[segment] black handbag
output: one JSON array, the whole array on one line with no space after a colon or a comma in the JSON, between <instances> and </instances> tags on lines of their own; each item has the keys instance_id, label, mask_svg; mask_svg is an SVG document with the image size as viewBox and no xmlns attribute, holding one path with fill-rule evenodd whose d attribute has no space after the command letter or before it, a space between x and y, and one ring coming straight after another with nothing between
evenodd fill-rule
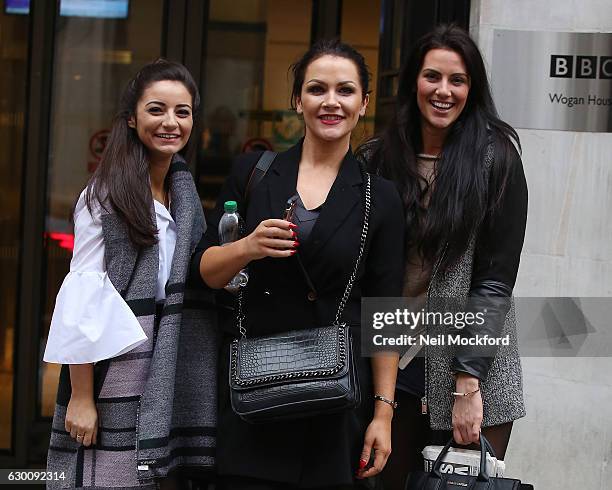
<instances>
[{"instance_id":1,"label":"black handbag","mask_svg":"<svg viewBox=\"0 0 612 490\"><path fill-rule=\"evenodd\" d=\"M446 474L441 472L440 468L444 458L453 442L452 437L441 451L430 472L422 471L413 472L408 479L405 486L405 490L456 490L460 488L467 490L534 490L532 485L522 484L520 480L500 477L487 476L486 471L486 454L487 450L494 458L495 454L488 440L481 433L480 438L480 468L478 476L470 475Z\"/></svg>"},{"instance_id":2,"label":"black handbag","mask_svg":"<svg viewBox=\"0 0 612 490\"><path fill-rule=\"evenodd\" d=\"M349 326L340 320L356 278L363 254L367 237L370 208L370 176L366 173L365 200L365 211L359 251L356 262L338 307L334 322L329 326L289 331L278 334L258 337L247 337L244 322L242 289L238 295L237 322L241 336L231 342L230 349L229 384L232 409L242 419L251 423L261 423L281 420L302 418L350 409L359 405L361 398L359 383L353 356L352 339Z\"/></svg>"}]
</instances>

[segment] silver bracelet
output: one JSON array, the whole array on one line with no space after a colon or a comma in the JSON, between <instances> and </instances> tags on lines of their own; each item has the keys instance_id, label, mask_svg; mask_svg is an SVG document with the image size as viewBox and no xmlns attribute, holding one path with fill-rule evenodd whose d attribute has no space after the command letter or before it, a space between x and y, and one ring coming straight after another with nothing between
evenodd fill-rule
<instances>
[{"instance_id":1,"label":"silver bracelet","mask_svg":"<svg viewBox=\"0 0 612 490\"><path fill-rule=\"evenodd\" d=\"M480 388L476 389L476 390L468 392L452 392L453 397L454 396L458 396L465 397L476 393L480 391Z\"/></svg>"},{"instance_id":2,"label":"silver bracelet","mask_svg":"<svg viewBox=\"0 0 612 490\"><path fill-rule=\"evenodd\" d=\"M374 395L374 399L380 401L381 401L389 405L395 410L398 406L398 402L393 400L391 400L381 395Z\"/></svg>"}]
</instances>

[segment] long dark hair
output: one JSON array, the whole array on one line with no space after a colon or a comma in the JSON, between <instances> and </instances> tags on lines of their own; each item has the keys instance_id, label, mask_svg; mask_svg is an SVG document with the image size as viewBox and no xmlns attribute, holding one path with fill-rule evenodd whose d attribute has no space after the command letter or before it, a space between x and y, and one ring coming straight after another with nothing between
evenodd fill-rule
<instances>
[{"instance_id":1,"label":"long dark hair","mask_svg":"<svg viewBox=\"0 0 612 490\"><path fill-rule=\"evenodd\" d=\"M408 247L415 247L428 262L433 263L441 257L440 270L446 269L458 259L467 248L475 230L479 227L487 213L492 212L500 203L513 162L518 155L512 141L521 149L517 132L498 117L492 97L482 56L474 42L466 31L453 24L439 26L417 42L401 71L395 113L389 125L381 137L366 144L360 151L370 153L369 169L395 182L404 201L406 212ZM435 181L428 204L424 204L429 186L423 186L423 178L418 171L415 155L422 150L421 117L416 98L416 83L426 55L431 50L437 48L452 50L460 55L467 69L471 84L464 109L447 133L436 169ZM483 162L491 144L493 149L493 161L488 182Z\"/></svg>"},{"instance_id":2,"label":"long dark hair","mask_svg":"<svg viewBox=\"0 0 612 490\"><path fill-rule=\"evenodd\" d=\"M156 243L157 228L151 212L152 196L149 181L149 163L145 147L139 139L135 129L128 127L128 120L135 115L137 104L143 93L152 83L160 81L178 81L184 85L192 97L192 117L197 117L200 100L197 86L188 70L181 64L163 59L159 59L144 66L126 86L121 96L119 109L114 118L101 161L87 185L86 202L90 212L95 201L99 202L106 210L109 204L112 209L126 224L130 240L136 247L146 247ZM186 146L180 154L187 154L194 140L191 136Z\"/></svg>"},{"instance_id":3,"label":"long dark hair","mask_svg":"<svg viewBox=\"0 0 612 490\"><path fill-rule=\"evenodd\" d=\"M356 66L358 71L362 92L363 100L369 92L369 84L370 74L363 55L350 45L342 42L336 38L331 39L322 39L315 42L302 56L298 61L290 66L290 70L293 76L293 82L291 96L291 105L292 109L296 110L296 101L300 96L307 68L314 61L323 56L328 55L345 58L353 62Z\"/></svg>"}]
</instances>

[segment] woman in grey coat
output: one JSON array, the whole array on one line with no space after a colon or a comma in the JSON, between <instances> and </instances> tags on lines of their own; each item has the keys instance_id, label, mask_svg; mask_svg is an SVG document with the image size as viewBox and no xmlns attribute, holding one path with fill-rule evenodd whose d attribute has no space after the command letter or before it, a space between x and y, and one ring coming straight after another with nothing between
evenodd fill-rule
<instances>
[{"instance_id":1,"label":"woman in grey coat","mask_svg":"<svg viewBox=\"0 0 612 490\"><path fill-rule=\"evenodd\" d=\"M48 457L48 469L56 479L47 483L50 488L157 488L169 473L183 466L209 469L213 467L216 430L216 331L211 312L201 307L202 292L193 289L187 280L188 264L192 253L206 227L201 204L188 168L180 154L189 142L199 103L197 87L185 66L161 59L142 68L124 89L120 110L115 118L101 162L75 207L75 246L71 265L57 298L44 360L63 364L53 422Z\"/></svg>"},{"instance_id":2,"label":"woman in grey coat","mask_svg":"<svg viewBox=\"0 0 612 490\"><path fill-rule=\"evenodd\" d=\"M393 453L385 470L385 488L402 488L407 472L422 468L421 449L426 443L452 436L458 444L465 445L478 442L481 429L492 444L498 457L504 459L513 421L525 415L523 399L521 366L517 348L515 313L511 298L524 239L527 209L527 189L521 160L515 146L520 148L518 136L512 128L498 118L490 92L482 56L467 32L455 26L440 26L418 41L400 74L395 116L385 133L365 145L360 152L371 170L395 182L402 196L406 213L407 257L403 295L430 311L445 309L451 302L473 312L486 311L484 324L461 328L458 324L446 328L467 341L484 336L507 339L507 345L484 350L471 346L438 349L424 348L412 359L414 349L400 361L400 368L411 360L398 376L398 397L400 404L394 423ZM431 434L420 413L428 414L430 429L447 432Z\"/></svg>"}]
</instances>

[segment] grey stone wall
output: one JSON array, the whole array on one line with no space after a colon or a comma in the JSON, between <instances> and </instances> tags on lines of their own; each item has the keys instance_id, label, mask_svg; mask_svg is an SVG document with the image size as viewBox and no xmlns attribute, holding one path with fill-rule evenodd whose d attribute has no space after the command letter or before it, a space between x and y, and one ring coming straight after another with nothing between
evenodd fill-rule
<instances>
[{"instance_id":1,"label":"grey stone wall","mask_svg":"<svg viewBox=\"0 0 612 490\"><path fill-rule=\"evenodd\" d=\"M527 233L515 292L516 296L612 296L612 134L518 129L523 148L523 160L530 193ZM507 474L535 484L538 489L608 489L612 477L612 356L607 358L523 358L528 416L516 422L506 458ZM612 32L612 3L608 0L472 0L470 31L478 43L490 69L492 56L494 29L510 29L571 32Z\"/></svg>"}]
</instances>

